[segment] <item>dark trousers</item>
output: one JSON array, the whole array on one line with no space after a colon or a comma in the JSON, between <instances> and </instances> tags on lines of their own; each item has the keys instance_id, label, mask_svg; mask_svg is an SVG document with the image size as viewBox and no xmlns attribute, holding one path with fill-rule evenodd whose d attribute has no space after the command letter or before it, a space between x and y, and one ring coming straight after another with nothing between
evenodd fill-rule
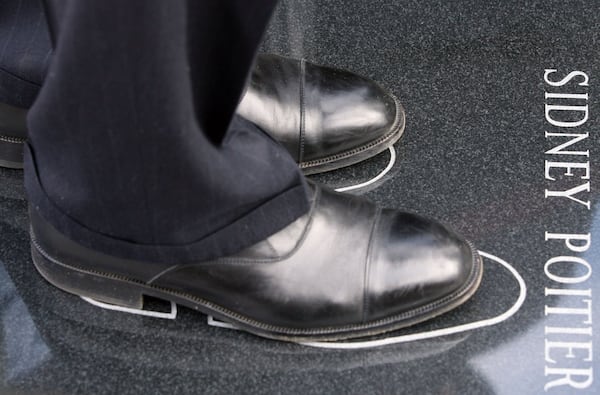
<instances>
[{"instance_id":1,"label":"dark trousers","mask_svg":"<svg viewBox=\"0 0 600 395\"><path fill-rule=\"evenodd\" d=\"M50 2L49 8L54 44L54 53L45 81L28 117L29 141L25 156L25 178L30 206L71 239L102 252L133 259L186 261L206 259L231 254L269 236L309 210L304 178L294 162L283 148L255 126L234 114L259 42L276 1L220 0L61 0Z\"/></svg>"},{"instance_id":2,"label":"dark trousers","mask_svg":"<svg viewBox=\"0 0 600 395\"><path fill-rule=\"evenodd\" d=\"M31 106L35 99L44 76L51 51L50 40L45 16L43 10L42 0L0 0L0 103L23 108L27 108Z\"/></svg>"}]
</instances>

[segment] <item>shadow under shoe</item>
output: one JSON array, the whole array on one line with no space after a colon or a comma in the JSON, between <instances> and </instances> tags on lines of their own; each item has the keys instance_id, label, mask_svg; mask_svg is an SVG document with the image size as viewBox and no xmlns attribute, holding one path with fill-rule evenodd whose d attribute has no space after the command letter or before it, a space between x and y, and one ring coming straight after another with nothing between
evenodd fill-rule
<instances>
[{"instance_id":1,"label":"shadow under shoe","mask_svg":"<svg viewBox=\"0 0 600 395\"><path fill-rule=\"evenodd\" d=\"M470 244L440 224L413 214L379 209L371 203L358 197L335 193L313 185L312 207L309 213L267 239L235 255L204 262L166 263L143 262L119 258L92 250L67 239L43 219L34 208L30 208L33 261L38 270L49 282L68 292L123 306L141 308L144 295L172 301L232 323L244 330L264 337L295 341L329 341L375 335L421 322L457 307L474 294L481 280L482 272L481 260Z\"/></svg>"}]
</instances>

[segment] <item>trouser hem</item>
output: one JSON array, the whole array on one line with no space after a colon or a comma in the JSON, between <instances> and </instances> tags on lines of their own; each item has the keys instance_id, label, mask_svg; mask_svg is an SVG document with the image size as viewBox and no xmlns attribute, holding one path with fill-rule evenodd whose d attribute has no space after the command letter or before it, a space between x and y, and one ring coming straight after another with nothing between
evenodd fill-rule
<instances>
[{"instance_id":1,"label":"trouser hem","mask_svg":"<svg viewBox=\"0 0 600 395\"><path fill-rule=\"evenodd\" d=\"M31 210L34 210L66 237L86 247L96 251L122 258L158 262L170 261L177 263L196 262L231 255L264 239L280 230L309 211L310 205L305 182L301 180L299 184L291 187L272 197L233 222L193 242L183 245L163 245L143 244L110 236L93 230L90 226L81 223L64 212L48 197L39 179L31 146L25 144L25 184Z\"/></svg>"},{"instance_id":2,"label":"trouser hem","mask_svg":"<svg viewBox=\"0 0 600 395\"><path fill-rule=\"evenodd\" d=\"M0 102L14 106L27 109L31 107L36 98L41 86L38 84L25 80L1 68L0 69Z\"/></svg>"}]
</instances>

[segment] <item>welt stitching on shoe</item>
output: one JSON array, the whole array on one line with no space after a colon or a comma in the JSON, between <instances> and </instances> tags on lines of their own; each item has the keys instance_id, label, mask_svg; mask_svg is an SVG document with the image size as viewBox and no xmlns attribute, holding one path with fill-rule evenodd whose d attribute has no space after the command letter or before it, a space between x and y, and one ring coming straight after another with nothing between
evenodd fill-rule
<instances>
[{"instance_id":1,"label":"welt stitching on shoe","mask_svg":"<svg viewBox=\"0 0 600 395\"><path fill-rule=\"evenodd\" d=\"M0 141L7 142L7 143L22 144L26 142L26 139L24 138L13 137L11 136L0 135Z\"/></svg>"},{"instance_id":2,"label":"welt stitching on shoe","mask_svg":"<svg viewBox=\"0 0 600 395\"><path fill-rule=\"evenodd\" d=\"M317 165L331 162L336 160L345 158L367 150L386 141L395 135L398 130L401 110L399 101L394 97L396 108L396 116L389 133L383 136L378 139L366 144L341 153L332 155L327 157L310 161L300 163L301 168L311 167Z\"/></svg>"},{"instance_id":3,"label":"welt stitching on shoe","mask_svg":"<svg viewBox=\"0 0 600 395\"><path fill-rule=\"evenodd\" d=\"M126 282L137 284L149 288L162 291L166 293L184 298L220 312L226 316L240 321L254 327L283 333L292 335L297 334L326 334L334 331L338 332L348 330L367 329L402 319L406 316L413 316L417 313L423 312L424 313L439 306L455 300L459 298L468 291L472 284L478 277L474 275L479 272L475 264L478 258L476 253L473 254L473 263L469 279L464 286L452 294L438 301L414 310L395 316L365 324L357 325L352 325L314 329L292 329L265 324L246 317L217 305L213 303L192 295L166 288L146 284L142 281L128 278L123 276L91 270L65 264L53 258L46 253L37 242L32 231L31 236L32 242L40 254L54 263L64 267L86 273L95 274L104 277ZM468 242L473 252L472 243Z\"/></svg>"},{"instance_id":4,"label":"welt stitching on shoe","mask_svg":"<svg viewBox=\"0 0 600 395\"><path fill-rule=\"evenodd\" d=\"M305 78L306 65L303 57L300 61L300 74L299 89L300 111L300 140L298 158L298 162L301 163L303 158L304 153L305 135L305 91Z\"/></svg>"},{"instance_id":5,"label":"welt stitching on shoe","mask_svg":"<svg viewBox=\"0 0 600 395\"><path fill-rule=\"evenodd\" d=\"M143 281L132 279L119 275L101 272L90 269L86 269L66 264L55 259L42 249L31 230L30 234L32 242L37 251L47 259L54 263L66 268L84 273L92 274L107 278L138 285L147 288L156 290L191 301L220 313L227 317L238 321L254 328L281 333L285 335L342 335L342 332L366 329L375 329L398 320L397 324L406 324L407 320L426 313L434 309L448 305L468 294L473 284L477 280L479 272L477 262L479 258L472 244L467 241L472 253L473 263L468 281L458 290L442 299L416 309L394 316L364 324L310 329L293 329L266 324L241 315L208 301L190 294L144 283ZM361 334L365 337L369 334Z\"/></svg>"},{"instance_id":6,"label":"welt stitching on shoe","mask_svg":"<svg viewBox=\"0 0 600 395\"><path fill-rule=\"evenodd\" d=\"M426 312L443 304L451 302L465 294L476 279L475 274L479 272L476 268L477 255L473 254L473 264L470 275L470 280L459 290L441 300L411 311L392 317L375 321L371 323L356 325L352 325L314 329L292 329L265 324L246 317L205 300L192 295L162 287L148 285L141 281L118 275L91 270L65 264L53 258L46 253L37 242L33 233L31 231L31 236L32 242L36 248L44 257L57 264L64 267L86 273L95 274L104 277L126 282L137 284L149 288L162 291L166 293L184 298L220 312L226 316L240 321L254 327L283 333L292 335L296 334L300 335L305 334L326 334L334 331L338 332L348 330L367 329L405 318L402 316L413 316L417 313L422 312ZM472 243L468 242L471 247Z\"/></svg>"}]
</instances>

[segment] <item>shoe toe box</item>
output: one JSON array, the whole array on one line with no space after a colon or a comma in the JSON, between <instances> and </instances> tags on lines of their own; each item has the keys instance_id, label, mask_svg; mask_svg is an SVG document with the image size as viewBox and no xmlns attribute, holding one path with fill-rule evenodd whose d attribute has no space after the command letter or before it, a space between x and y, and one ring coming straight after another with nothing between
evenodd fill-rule
<instances>
[{"instance_id":1,"label":"shoe toe box","mask_svg":"<svg viewBox=\"0 0 600 395\"><path fill-rule=\"evenodd\" d=\"M407 320L413 315L417 321L432 317L451 308L472 288L476 286L475 280L480 269L475 252L469 243L441 224L413 214L384 212L378 226L374 233L367 271L365 298L365 320L370 321L392 316L405 315Z\"/></svg>"},{"instance_id":2,"label":"shoe toe box","mask_svg":"<svg viewBox=\"0 0 600 395\"><path fill-rule=\"evenodd\" d=\"M314 160L326 155L332 155L350 150L363 148L389 136L402 127L404 120L404 113L401 106L392 95L372 80L346 71L327 68L321 68L312 71L307 67L305 90L305 129L304 160Z\"/></svg>"}]
</instances>

